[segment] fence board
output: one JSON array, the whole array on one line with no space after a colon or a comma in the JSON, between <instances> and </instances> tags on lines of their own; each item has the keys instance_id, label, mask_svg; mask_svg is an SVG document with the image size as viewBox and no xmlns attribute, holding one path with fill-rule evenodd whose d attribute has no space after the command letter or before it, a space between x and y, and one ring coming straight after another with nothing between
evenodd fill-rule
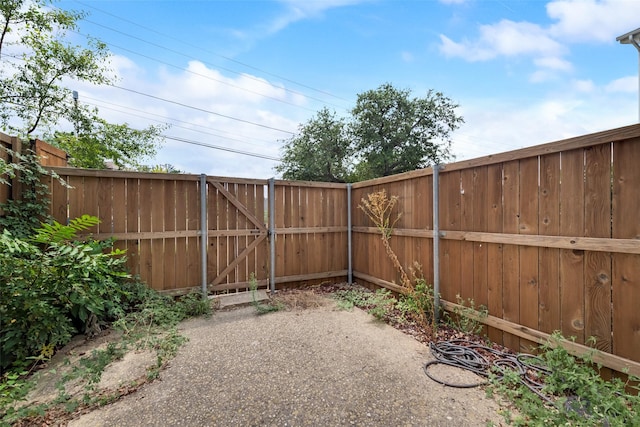
<instances>
[{"instance_id":1,"label":"fence board","mask_svg":"<svg viewBox=\"0 0 640 427\"><path fill-rule=\"evenodd\" d=\"M520 261L520 318L519 323L530 328L538 328L538 298L539 282L538 269L539 263L538 248L532 247L520 247L519 251ZM535 157L526 159L520 161L520 202L519 233L533 235L538 234L539 183L539 159ZM530 351L530 347L535 347L536 343L521 339L520 347L524 351Z\"/></svg>"},{"instance_id":2,"label":"fence board","mask_svg":"<svg viewBox=\"0 0 640 427\"><path fill-rule=\"evenodd\" d=\"M474 176L474 169L465 169L460 172L460 206L461 218L460 229L466 231L474 231ZM463 241L460 246L461 253L460 258L460 279L459 292L460 297L466 302L473 299L474 283L474 248L475 244L472 242Z\"/></svg>"},{"instance_id":3,"label":"fence board","mask_svg":"<svg viewBox=\"0 0 640 427\"><path fill-rule=\"evenodd\" d=\"M590 251L585 254L584 274L585 284L585 337L592 337L596 339L595 347L603 351L612 352L611 333L611 319L612 315L611 302L611 254L607 253ZM590 237L611 238L611 188L612 184L611 155L611 144L604 144L585 149L585 235Z\"/></svg>"},{"instance_id":4,"label":"fence board","mask_svg":"<svg viewBox=\"0 0 640 427\"><path fill-rule=\"evenodd\" d=\"M441 228L447 230L460 230L461 217L460 204L460 171L447 172L440 175L440 220ZM440 286L442 297L447 300L455 301L456 295L461 293L460 285L461 275L461 243L456 241L443 240L441 243L441 255L443 259L443 265L441 269Z\"/></svg>"},{"instance_id":5,"label":"fence board","mask_svg":"<svg viewBox=\"0 0 640 427\"><path fill-rule=\"evenodd\" d=\"M578 343L584 343L584 289L583 285L584 271L584 250L561 250L560 269L562 287L561 291L561 319L562 333L566 336L575 336ZM584 232L584 154L582 148L561 154L562 170L560 201L560 235L582 236Z\"/></svg>"},{"instance_id":6,"label":"fence board","mask_svg":"<svg viewBox=\"0 0 640 427\"><path fill-rule=\"evenodd\" d=\"M187 280L187 260L188 256L187 237L177 237L175 240L175 284L174 289L183 289L197 284L190 284ZM187 229L187 205L188 193L194 185L186 181L175 181L175 197L176 203L175 218L176 230L183 230ZM213 245L212 255L217 253L215 241L209 241L210 246ZM211 256L208 258L215 258L215 256ZM214 210L214 216L216 211Z\"/></svg>"},{"instance_id":7,"label":"fence board","mask_svg":"<svg viewBox=\"0 0 640 427\"><path fill-rule=\"evenodd\" d=\"M616 355L637 360L640 347L640 310L638 310L638 301L640 301L640 255L614 253L613 258L613 266L612 279L613 290L612 301L615 308L613 312L613 350ZM640 239L640 221L638 221L638 212L640 212L640 169L637 162L640 157L640 140L636 139L614 144L613 151L614 158L613 183L613 213L612 230L614 238L627 238Z\"/></svg>"},{"instance_id":8,"label":"fence board","mask_svg":"<svg viewBox=\"0 0 640 427\"><path fill-rule=\"evenodd\" d=\"M503 245L499 244L487 243L487 282L488 304L489 314L501 318L503 317ZM489 208L489 215L487 219L487 232L501 233L503 229L503 215L502 188L503 184L502 169L502 164L488 166L487 173L487 200ZM497 328L489 327L488 332L489 338L502 345L503 341L503 332Z\"/></svg>"},{"instance_id":9,"label":"fence board","mask_svg":"<svg viewBox=\"0 0 640 427\"><path fill-rule=\"evenodd\" d=\"M486 231L488 226L488 216L490 211L490 207L487 197L488 173L487 167L483 166L474 169L473 176L473 210L474 214L473 219L473 231ZM476 307L484 306L488 308L488 256L487 245L482 243L473 243L473 295L472 297ZM487 330L484 326L483 334L487 335Z\"/></svg>"},{"instance_id":10,"label":"fence board","mask_svg":"<svg viewBox=\"0 0 640 427\"><path fill-rule=\"evenodd\" d=\"M539 277L540 281L539 290L538 329L543 332L550 333L560 329L560 278L559 263L560 253L557 248L539 248ZM556 153L540 157L540 196L539 233L543 235L558 235L559 231L560 209L560 153Z\"/></svg>"},{"instance_id":11,"label":"fence board","mask_svg":"<svg viewBox=\"0 0 640 427\"><path fill-rule=\"evenodd\" d=\"M519 306L520 300L520 266L519 247L512 245L505 245L503 248L503 318L508 321L519 324L520 318ZM504 182L503 189L504 199L503 232L508 233L519 233L519 199L520 201L519 165L519 161L512 161L504 164L504 169L503 178ZM504 334L503 340L506 346L513 349L520 349L520 339L511 335Z\"/></svg>"}]
</instances>

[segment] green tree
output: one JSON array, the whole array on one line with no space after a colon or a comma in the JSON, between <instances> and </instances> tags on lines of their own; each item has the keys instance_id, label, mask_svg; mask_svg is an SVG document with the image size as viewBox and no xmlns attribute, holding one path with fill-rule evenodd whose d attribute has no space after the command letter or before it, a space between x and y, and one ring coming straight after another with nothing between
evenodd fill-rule
<instances>
[{"instance_id":1,"label":"green tree","mask_svg":"<svg viewBox=\"0 0 640 427\"><path fill-rule=\"evenodd\" d=\"M68 43L66 33L77 29L77 22L85 16L84 12L67 11L51 7L53 0L1 0L0 5L0 61L0 124L3 130L25 138L33 139L37 129L39 135L55 133L53 143L68 152L73 157L75 166L103 168L105 159L111 160L120 167L136 167L143 158L154 156L161 141L160 135L164 128L151 126L143 130L132 129L126 124L111 124L100 118L96 109L90 109L73 102L73 91L63 84L71 81L94 84L108 84L114 79L109 76L108 61L110 55L105 44L89 37L85 46ZM75 132L56 132L65 121L75 126Z\"/></svg>"},{"instance_id":2,"label":"green tree","mask_svg":"<svg viewBox=\"0 0 640 427\"><path fill-rule=\"evenodd\" d=\"M73 112L72 91L61 84L64 79L68 79L97 84L108 83L106 61L108 54L105 44L89 38L86 47L67 43L64 38L67 30L76 30L78 20L85 16L80 13L45 7L51 2L44 0L31 1L25 0L0 1L0 7L2 32L1 39L3 44L0 48L3 52L0 91L3 107L0 114L0 119L4 130L28 137L39 127L46 127L57 123L61 119L68 119ZM16 52L11 56L4 52L9 46Z\"/></svg>"},{"instance_id":3,"label":"green tree","mask_svg":"<svg viewBox=\"0 0 640 427\"><path fill-rule=\"evenodd\" d=\"M72 166L84 168L101 169L106 168L106 162L110 161L120 169L137 169L141 167L143 160L152 158L157 152L158 141L166 127L162 126L151 126L142 130L134 129L125 124L111 124L96 116L89 119L85 117L80 126L76 125L76 132L56 132L50 142L65 151L69 156L69 162Z\"/></svg>"},{"instance_id":4,"label":"green tree","mask_svg":"<svg viewBox=\"0 0 640 427\"><path fill-rule=\"evenodd\" d=\"M300 127L299 133L285 142L281 163L275 167L276 172L282 173L283 179L298 180L306 180L332 182L347 182L350 177L350 162L352 158L353 148L345 132L345 123L343 119L337 118L335 113L325 108L320 111L305 124Z\"/></svg>"},{"instance_id":5,"label":"green tree","mask_svg":"<svg viewBox=\"0 0 640 427\"><path fill-rule=\"evenodd\" d=\"M456 115L455 109L459 106L441 93L430 90L424 98L412 98L410 90L400 90L387 83L378 88L358 95L357 103L352 112L352 121L350 125L350 131L359 160L355 173L358 180L368 179L396 174L421 168L450 159L451 132L458 128L463 122L463 118Z\"/></svg>"}]
</instances>

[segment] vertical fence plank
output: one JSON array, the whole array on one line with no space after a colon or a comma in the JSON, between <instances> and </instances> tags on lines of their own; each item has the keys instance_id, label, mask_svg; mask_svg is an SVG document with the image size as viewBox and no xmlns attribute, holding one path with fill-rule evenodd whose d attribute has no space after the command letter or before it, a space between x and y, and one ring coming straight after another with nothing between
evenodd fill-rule
<instances>
[{"instance_id":1,"label":"vertical fence plank","mask_svg":"<svg viewBox=\"0 0 640 427\"><path fill-rule=\"evenodd\" d=\"M172 290L176 289L176 271L175 267L176 257L175 251L176 247L176 237L166 237L164 241L163 271L164 279L164 289L168 290ZM164 231L170 232L176 230L176 211L177 207L176 202L176 181L168 179L164 181L164 207L163 212L164 216L163 221L164 227Z\"/></svg>"},{"instance_id":2,"label":"vertical fence plank","mask_svg":"<svg viewBox=\"0 0 640 427\"><path fill-rule=\"evenodd\" d=\"M151 224L153 232L161 232L165 231L164 225L165 197L165 189L166 181L162 180L153 180L153 191L151 201L152 208L151 211ZM162 262L152 262L151 265L154 288L160 290L166 290L165 285L165 281L164 266ZM155 238L151 240L151 254L152 260L163 260L165 255L164 246L165 238Z\"/></svg>"},{"instance_id":3,"label":"vertical fence plank","mask_svg":"<svg viewBox=\"0 0 640 427\"><path fill-rule=\"evenodd\" d=\"M201 282L201 254L200 241L198 237L187 237L187 262L186 266L187 282L189 287L198 287ZM200 183L198 179L197 181L191 181L188 185L189 189L186 193L187 221L187 230L192 231L196 231L200 230L200 209L201 205L200 194Z\"/></svg>"},{"instance_id":4,"label":"vertical fence plank","mask_svg":"<svg viewBox=\"0 0 640 427\"><path fill-rule=\"evenodd\" d=\"M488 303L489 314L503 319L503 245L491 243L487 245L487 281ZM502 191L503 183L503 164L488 166L487 175L487 199L488 205L487 232L503 233L503 195ZM495 342L501 344L503 343L503 332L496 328L489 328L488 333L490 339Z\"/></svg>"},{"instance_id":5,"label":"vertical fence plank","mask_svg":"<svg viewBox=\"0 0 640 427\"><path fill-rule=\"evenodd\" d=\"M461 220L460 229L464 231L473 231L474 221L474 170L470 168L460 172L460 202ZM460 269L460 277L459 294L462 300L466 303L473 299L474 281L474 242L464 241L460 243L461 248Z\"/></svg>"},{"instance_id":6,"label":"vertical fence plank","mask_svg":"<svg viewBox=\"0 0 640 427\"><path fill-rule=\"evenodd\" d=\"M473 172L473 210L474 214L473 219L473 231L482 232L486 232L488 227L488 218L490 209L490 205L487 196L488 174L487 167L476 167ZM487 244L481 243L473 243L473 300L477 308L483 306L488 308L488 255ZM487 328L483 327L483 334L487 334Z\"/></svg>"},{"instance_id":7,"label":"vertical fence plank","mask_svg":"<svg viewBox=\"0 0 640 427\"><path fill-rule=\"evenodd\" d=\"M461 218L460 195L460 174L457 170L452 172L444 172L440 174L440 225L443 230L460 230ZM460 285L461 275L461 244L459 241L447 240L441 240L441 267L440 288L443 299L450 301L456 301L456 295L461 293Z\"/></svg>"},{"instance_id":8,"label":"vertical fence plank","mask_svg":"<svg viewBox=\"0 0 640 427\"><path fill-rule=\"evenodd\" d=\"M539 260L537 247L524 246L520 248L520 324L534 329L538 328L538 303L539 279L538 272ZM519 233L537 235L539 219L538 215L539 201L539 161L538 157L520 160L520 218ZM521 350L528 351L537 346L534 342L521 340Z\"/></svg>"},{"instance_id":9,"label":"vertical fence plank","mask_svg":"<svg viewBox=\"0 0 640 427\"><path fill-rule=\"evenodd\" d=\"M566 336L574 336L577 343L585 343L584 328L584 251L562 249L560 261L561 286L561 319L562 333ZM584 151L580 149L562 153L561 159L562 175L560 201L560 234L567 236L581 236L584 232Z\"/></svg>"},{"instance_id":10,"label":"vertical fence plank","mask_svg":"<svg viewBox=\"0 0 640 427\"><path fill-rule=\"evenodd\" d=\"M117 233L125 233L127 230L127 187L126 189L127 180L122 178L110 178L112 189L112 196L111 200L112 204L112 232ZM123 250L127 249L127 240L116 240L113 247ZM125 256L129 257L128 252Z\"/></svg>"},{"instance_id":11,"label":"vertical fence plank","mask_svg":"<svg viewBox=\"0 0 640 427\"><path fill-rule=\"evenodd\" d=\"M186 288L190 286L195 286L196 284L192 284L187 281L187 266L188 258L187 237L179 237L175 239L175 288L178 289ZM191 189L191 182L183 181L176 181L175 186L175 198L176 202L175 222L177 231L184 231L188 229L187 224L187 211L188 205L187 201L188 193ZM216 253L215 249L210 252Z\"/></svg>"},{"instance_id":12,"label":"vertical fence plank","mask_svg":"<svg viewBox=\"0 0 640 427\"><path fill-rule=\"evenodd\" d=\"M152 226L152 200L155 195L153 194L154 188L153 181L149 179L141 179L139 182L139 232L149 232L153 231ZM153 266L152 239L146 238L140 240L140 278L152 288L158 290L163 289L155 284L153 276Z\"/></svg>"},{"instance_id":13,"label":"vertical fence plank","mask_svg":"<svg viewBox=\"0 0 640 427\"><path fill-rule=\"evenodd\" d=\"M126 231L130 233L137 233L139 230L139 202L138 198L139 192L139 179L126 179ZM140 275L140 258L139 253L140 243L140 239L128 239L126 245L129 271L135 275Z\"/></svg>"},{"instance_id":14,"label":"vertical fence plank","mask_svg":"<svg viewBox=\"0 0 640 427\"><path fill-rule=\"evenodd\" d=\"M516 323L520 323L520 266L519 247L514 245L503 245L503 311L504 319ZM519 161L511 161L504 163L503 184L504 205L503 228L503 233L517 234L519 230L519 219L520 215L519 208L520 193L519 172ZM509 334L504 334L503 341L506 346L513 349L520 349L520 338Z\"/></svg>"},{"instance_id":15,"label":"vertical fence plank","mask_svg":"<svg viewBox=\"0 0 640 427\"><path fill-rule=\"evenodd\" d=\"M638 301L640 301L640 255L616 253L613 256L613 271L612 275L613 283L613 350L616 355L637 360L640 347L640 310L638 310ZM614 238L640 239L640 222L638 218L640 207L640 169L637 163L640 158L640 139L614 143L613 153L614 157L613 168L613 216L612 229Z\"/></svg>"},{"instance_id":16,"label":"vertical fence plank","mask_svg":"<svg viewBox=\"0 0 640 427\"><path fill-rule=\"evenodd\" d=\"M587 252L584 268L585 288L585 336L596 338L595 348L607 352L612 352L611 337L611 254L602 252ZM611 143L585 149L585 236L594 237L611 238L611 192L612 180L611 160Z\"/></svg>"},{"instance_id":17,"label":"vertical fence plank","mask_svg":"<svg viewBox=\"0 0 640 427\"><path fill-rule=\"evenodd\" d=\"M560 329L560 285L559 280L560 276L559 267L560 251L555 248L540 248L539 272L540 280L538 320L538 329L546 333L550 333ZM540 198L539 233L542 235L557 236L559 231L560 209L560 154L556 153L540 157Z\"/></svg>"}]
</instances>

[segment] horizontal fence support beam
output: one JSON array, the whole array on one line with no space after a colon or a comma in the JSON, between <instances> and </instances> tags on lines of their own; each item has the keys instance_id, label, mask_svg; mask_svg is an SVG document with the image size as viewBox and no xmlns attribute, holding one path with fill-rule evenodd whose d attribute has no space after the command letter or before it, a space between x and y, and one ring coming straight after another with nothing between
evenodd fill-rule
<instances>
[{"instance_id":1,"label":"horizontal fence support beam","mask_svg":"<svg viewBox=\"0 0 640 427\"><path fill-rule=\"evenodd\" d=\"M215 292L228 290L232 290L246 288L251 288L251 281L241 281L243 282L225 283L226 284L210 285L208 287L209 292ZM267 287L268 283L268 279L263 279L261 280L256 280L257 286L258 288Z\"/></svg>"},{"instance_id":2,"label":"horizontal fence support beam","mask_svg":"<svg viewBox=\"0 0 640 427\"><path fill-rule=\"evenodd\" d=\"M524 246L577 250L634 254L640 254L640 239L620 239L562 236L531 235L481 232L457 231L442 230L439 235L442 240L451 240ZM403 229L392 229L392 235L408 237L433 238L433 230ZM379 235L380 231L375 227L353 227L353 232Z\"/></svg>"},{"instance_id":3,"label":"horizontal fence support beam","mask_svg":"<svg viewBox=\"0 0 640 427\"><path fill-rule=\"evenodd\" d=\"M575 356L580 356L593 352L592 358L593 362L597 363L620 372L626 372L631 375L640 376L640 363L618 356L608 353L565 339L556 342L549 334L493 316L489 315L487 317L479 316L471 316L476 320L486 325L499 329L503 331L540 344L550 344L553 348L557 344L561 346L571 354ZM469 308L447 301L441 301L444 308L449 311L454 311Z\"/></svg>"},{"instance_id":4,"label":"horizontal fence support beam","mask_svg":"<svg viewBox=\"0 0 640 427\"><path fill-rule=\"evenodd\" d=\"M332 233L347 232L349 227L343 226L337 226L335 227L313 227L293 228L295 227L287 228L278 228L275 230L278 235L295 234L303 234L326 233Z\"/></svg>"},{"instance_id":5,"label":"horizontal fence support beam","mask_svg":"<svg viewBox=\"0 0 640 427\"><path fill-rule=\"evenodd\" d=\"M132 232L110 233L98 233L79 236L83 238L91 237L98 240L104 240L109 238L113 238L120 241L135 240L147 240L173 238L200 237L200 231L196 230L182 230L180 231L148 232ZM227 237L250 236L258 236L267 235L267 231L253 229L239 230L208 230L207 237Z\"/></svg>"},{"instance_id":6,"label":"horizontal fence support beam","mask_svg":"<svg viewBox=\"0 0 640 427\"><path fill-rule=\"evenodd\" d=\"M627 373L631 375L640 376L640 363L583 345L564 339L556 343L561 346L571 354L579 356L592 353L592 360L596 363L608 368ZM477 316L473 316L474 319L484 324L508 333L540 344L544 344L548 343L552 346L557 345L550 334L539 331L489 315L487 317ZM354 276L363 280L396 292L401 292L401 287L394 283L365 274L354 271ZM448 311L453 311L466 307L441 299L441 305Z\"/></svg>"},{"instance_id":7,"label":"horizontal fence support beam","mask_svg":"<svg viewBox=\"0 0 640 427\"><path fill-rule=\"evenodd\" d=\"M340 270L338 271L324 272L320 273L304 274L280 277L276 277L276 282L279 284L284 283L299 282L307 280L312 280L325 279L339 277L346 277L348 274L348 270Z\"/></svg>"},{"instance_id":8,"label":"horizontal fence support beam","mask_svg":"<svg viewBox=\"0 0 640 427\"><path fill-rule=\"evenodd\" d=\"M394 283L386 281L364 273L354 271L353 276L357 278L371 283L388 289L395 292L401 293L405 290L402 287Z\"/></svg>"}]
</instances>

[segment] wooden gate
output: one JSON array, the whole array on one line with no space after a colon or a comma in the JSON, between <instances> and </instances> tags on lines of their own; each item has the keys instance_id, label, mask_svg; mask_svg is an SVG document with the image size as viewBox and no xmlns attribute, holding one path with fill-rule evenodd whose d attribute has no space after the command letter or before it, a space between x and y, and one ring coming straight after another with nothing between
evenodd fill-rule
<instances>
[{"instance_id":1,"label":"wooden gate","mask_svg":"<svg viewBox=\"0 0 640 427\"><path fill-rule=\"evenodd\" d=\"M249 290L251 277L254 274L259 287L266 287L268 274L267 214L265 197L267 181L259 180L207 177L207 221L208 239L207 262L207 281L209 290L217 293L227 291Z\"/></svg>"}]
</instances>

